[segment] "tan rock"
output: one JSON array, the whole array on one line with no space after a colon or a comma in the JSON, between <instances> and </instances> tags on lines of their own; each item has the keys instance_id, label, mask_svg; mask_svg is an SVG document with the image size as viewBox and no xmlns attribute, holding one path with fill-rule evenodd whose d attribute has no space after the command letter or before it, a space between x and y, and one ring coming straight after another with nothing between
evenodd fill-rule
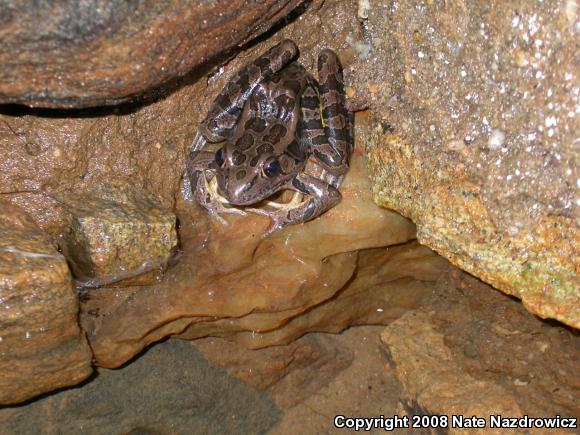
<instances>
[{"instance_id":1,"label":"tan rock","mask_svg":"<svg viewBox=\"0 0 580 435\"><path fill-rule=\"evenodd\" d=\"M487 428L475 433L502 433L507 429L490 430L490 418L493 414L508 417L577 417L580 413L580 379L577 375L576 363L580 352L580 339L564 327L557 328L549 327L513 300L507 300L487 285L463 272L453 269L450 274L440 281L431 297L425 300L421 309L405 314L386 328L380 337L386 347L388 360L403 385L402 404L409 415L419 414L473 417L485 418ZM449 433L473 433L472 429L452 427L449 419Z\"/></svg>"},{"instance_id":2,"label":"tan rock","mask_svg":"<svg viewBox=\"0 0 580 435\"><path fill-rule=\"evenodd\" d=\"M71 265L78 284L87 287L96 287L104 285L141 285L155 283L165 267L177 243L177 236L175 228L176 217L154 201L149 193L134 186L105 184L97 191L81 192L58 195L59 201L65 204L69 225L63 232L61 239L63 249Z\"/></svg>"},{"instance_id":3,"label":"tan rock","mask_svg":"<svg viewBox=\"0 0 580 435\"><path fill-rule=\"evenodd\" d=\"M77 323L78 304L66 260L55 248L51 241L22 210L4 201L0 201L0 404L14 404L46 392L78 383L90 375L92 354Z\"/></svg>"},{"instance_id":4,"label":"tan rock","mask_svg":"<svg viewBox=\"0 0 580 435\"><path fill-rule=\"evenodd\" d=\"M358 88L376 82L383 92L370 95L376 128L365 139L375 202L411 218L418 225L418 240L446 257L454 264L486 281L504 292L519 298L529 310L544 318L553 318L575 327L580 328L580 211L578 177L578 118L573 115L578 105L577 38L559 4L533 1L456 3L441 8L434 2L419 9L411 1L392 8L379 0L369 12L367 24L374 42L372 61L356 69L351 86Z\"/></svg>"},{"instance_id":5,"label":"tan rock","mask_svg":"<svg viewBox=\"0 0 580 435\"><path fill-rule=\"evenodd\" d=\"M413 241L396 246L383 248L365 249L358 252L355 269L347 283L329 300L309 308L290 317L287 312L279 313L251 314L241 319L226 320L231 323L240 323L248 327L253 323L260 324L264 322L266 316L272 324L272 330L260 332L253 329L249 332L242 331L230 337L252 348L288 343L308 332L329 332L338 333L350 326L374 324L374 325L387 324L407 312L419 307L427 295L432 291L434 283L448 265L447 261L429 249ZM194 325L177 337L194 338L196 326ZM313 294L318 289L313 288Z\"/></svg>"}]
</instances>

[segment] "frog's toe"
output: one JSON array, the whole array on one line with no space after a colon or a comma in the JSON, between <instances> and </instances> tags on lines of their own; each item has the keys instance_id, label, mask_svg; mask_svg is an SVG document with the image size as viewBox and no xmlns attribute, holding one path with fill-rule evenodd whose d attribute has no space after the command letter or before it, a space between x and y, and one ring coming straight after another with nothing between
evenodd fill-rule
<instances>
[{"instance_id":1,"label":"frog's toe","mask_svg":"<svg viewBox=\"0 0 580 435\"><path fill-rule=\"evenodd\" d=\"M221 217L217 209L214 207L208 204L204 205L204 207L207 211L211 218L214 219L224 226L229 226L229 224L225 219Z\"/></svg>"},{"instance_id":2,"label":"frog's toe","mask_svg":"<svg viewBox=\"0 0 580 435\"><path fill-rule=\"evenodd\" d=\"M215 220L216 220L222 225L226 227L227 227L229 226L229 222L223 218L218 214L216 212L216 214L212 216Z\"/></svg>"},{"instance_id":3,"label":"frog's toe","mask_svg":"<svg viewBox=\"0 0 580 435\"><path fill-rule=\"evenodd\" d=\"M265 238L281 230L287 226L291 223L287 218L287 213L278 211L270 211L262 209L256 208L247 209L247 211L270 218L271 223L267 230L262 234L262 237Z\"/></svg>"},{"instance_id":4,"label":"frog's toe","mask_svg":"<svg viewBox=\"0 0 580 435\"><path fill-rule=\"evenodd\" d=\"M262 234L262 238L266 238L281 230L290 224L286 221L282 219L278 219L274 216L270 216L272 220L271 224L266 231Z\"/></svg>"}]
</instances>

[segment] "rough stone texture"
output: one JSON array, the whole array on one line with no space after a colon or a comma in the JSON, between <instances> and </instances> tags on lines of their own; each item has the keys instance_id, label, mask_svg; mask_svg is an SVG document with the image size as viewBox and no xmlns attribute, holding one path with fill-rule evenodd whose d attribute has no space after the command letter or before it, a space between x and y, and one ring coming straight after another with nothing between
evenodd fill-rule
<instances>
[{"instance_id":1,"label":"rough stone texture","mask_svg":"<svg viewBox=\"0 0 580 435\"><path fill-rule=\"evenodd\" d=\"M181 253L158 285L133 289L100 289L90 293L82 308L82 321L89 338L97 364L107 367L118 367L149 344L169 335L190 339L208 336L221 336L244 343L247 347L257 348L286 343L310 331L338 331L352 324L367 323L385 323L418 304L447 263L426 248L407 242L414 238L414 227L409 221L390 211L382 209L372 203L363 158L358 152L342 188L343 199L340 204L319 218L304 225L293 226L269 239L261 240L260 236L270 223L265 217L252 215L228 217L231 226L224 227L195 205L184 203L179 206ZM374 251L358 255L358 249L401 244L386 252ZM314 236L318 243L311 244Z\"/></svg>"},{"instance_id":2,"label":"rough stone texture","mask_svg":"<svg viewBox=\"0 0 580 435\"><path fill-rule=\"evenodd\" d=\"M108 434L146 434L150 435L169 434L187 435L192 434L265 433L281 419L281 413L267 392L258 391L229 376L225 370L208 364L191 343L179 340L160 344L146 352L143 356L122 370L98 369L98 375L81 387L59 392L24 406L0 410L0 432L4 434L52 434L79 433L95 435Z\"/></svg>"},{"instance_id":3,"label":"rough stone texture","mask_svg":"<svg viewBox=\"0 0 580 435\"><path fill-rule=\"evenodd\" d=\"M97 369L98 375L78 388L65 390L22 406L0 409L0 433L25 435L63 433L104 434L188 434L265 433L279 435L303 433L327 434L332 427L332 416L339 414L391 415L395 413L400 386L393 372L384 369L384 359L379 347L380 326L350 328L343 334L312 334L290 345L255 351L244 350L232 343L228 346L222 339L218 347L228 354L226 360L216 365L227 365L230 375L197 352L198 345L210 341L207 347L213 347L214 339L204 339L191 343L180 340L168 340L148 350L145 354L120 370ZM258 373L275 383L266 391L258 391L231 377L256 378ZM297 398L304 401L281 410L274 402L295 402ZM337 371L338 365L350 360L354 358L348 367Z\"/></svg>"},{"instance_id":4,"label":"rough stone texture","mask_svg":"<svg viewBox=\"0 0 580 435\"><path fill-rule=\"evenodd\" d=\"M180 90L168 98L144 107L136 111L99 113L103 116L73 116L65 111L45 117L37 111L8 111L0 116L0 195L23 208L30 214L40 227L55 237L62 233L68 222L64 207L56 198L67 192L92 192L107 184L124 185L136 191L147 191L166 209L170 211L174 209L183 170L185 151L195 131L195 121L191 116L198 104L198 85Z\"/></svg>"},{"instance_id":5,"label":"rough stone texture","mask_svg":"<svg viewBox=\"0 0 580 435\"><path fill-rule=\"evenodd\" d=\"M376 117L376 133L368 138L367 149L375 201L410 217L418 226L418 240L448 258L455 264L506 292L520 298L529 310L543 317L553 318L580 328L580 235L579 228L580 192L578 168L577 115L580 94L577 3L572 1L546 2L521 0L512 2L407 2L373 1L365 25L370 58L354 77L354 88L368 90Z\"/></svg>"},{"instance_id":6,"label":"rough stone texture","mask_svg":"<svg viewBox=\"0 0 580 435\"><path fill-rule=\"evenodd\" d=\"M78 383L91 374L91 353L84 336L77 325L78 302L73 289L71 277L65 258L57 251L51 241L22 210L0 199L0 404L14 404L46 392Z\"/></svg>"},{"instance_id":7,"label":"rough stone texture","mask_svg":"<svg viewBox=\"0 0 580 435\"><path fill-rule=\"evenodd\" d=\"M415 237L410 222L370 204L363 173L360 147L351 174L343 189L345 199L341 205L308 225L294 227L262 244L256 240L268 221L258 217L231 219L231 226L223 229L192 205L182 202L180 188L187 147L208 104L238 68L283 38L292 38L301 48L300 62L314 73L318 53L326 46L336 50L344 65L348 96L370 104L371 109L357 115L357 144L366 144L378 191L389 185L388 205L417 220L421 238L457 263L506 291L517 292L530 308L572 324L578 319L577 234L570 223L577 210L574 200L568 213L566 188L574 189L576 167L570 163L574 149L566 148L576 118L564 124L559 113L539 120L544 104L567 109L576 90L574 70L569 81L565 72L576 52L565 57L575 42L564 44L539 58L546 64L560 62L559 68L543 69L541 79L535 79L536 67L514 54L515 61L530 79L523 82L505 56L511 49L508 43L497 45L497 72L489 61L489 43L510 35L507 27L498 30L487 22L505 23L515 4L529 23L533 16L528 2L479 4L428 2L424 4L373 1L364 21L356 18L357 2L348 0L314 1L308 11L269 40L255 44L205 79L190 85L186 83L165 98L141 107L128 106L77 113L5 108L0 117L0 195L23 207L44 230L57 238L66 226L66 215L55 199L64 191L86 192L113 180L147 190L167 209L179 215L182 250L160 285L142 288L104 289L89 293L82 318L102 365L120 365L145 346L170 334L189 338L220 334L254 347L284 342L312 329L334 330L369 319L383 323L403 312L400 306L380 312L391 296L379 291L390 279L386 279L359 299L340 300L341 290L367 255L380 261L382 250L358 254L354 250L405 242ZM515 127L525 125L543 127L532 147L563 166L556 172L551 166L541 174L535 169L517 186L535 199L541 212L536 220L510 213L525 209L517 199L496 201L512 191L498 182L493 164L500 155L500 169L517 163L507 158L514 152L523 152L518 138L531 139ZM569 10L547 11L551 5L535 5L544 32L568 19ZM431 268L425 283L409 281L407 307L415 307L437 270ZM311 308L325 301L341 311L328 316ZM518 225L515 232L508 222L537 222L537 229ZM427 20L436 16L440 27L419 21L419 28L411 18ZM538 166L535 150L522 165ZM483 80L488 64L497 78ZM492 129L472 127L486 118ZM400 267L396 276L403 286L406 270ZM481 21L488 36L487 42L479 39ZM548 143L559 150L560 160L544 146ZM565 29L555 36L571 42ZM562 81L552 80L548 74L564 74ZM432 63L438 52L445 53L440 63ZM457 82L465 60L465 80ZM447 46L446 34L459 40ZM493 97L503 105L496 107L487 101ZM462 110L451 111L449 100ZM411 254L419 248L408 243ZM336 316L342 326L330 323ZM276 330L287 324L282 334Z\"/></svg>"},{"instance_id":8,"label":"rough stone texture","mask_svg":"<svg viewBox=\"0 0 580 435\"><path fill-rule=\"evenodd\" d=\"M349 96L368 101L372 111L365 116L370 129L361 131L358 141L366 143L376 201L406 215L418 224L419 240L449 258L454 263L508 293L520 297L528 309L544 317L552 317L577 327L580 321L579 259L577 145L572 141L578 126L574 115L578 101L576 3L483 2L474 4L429 2L424 4L374 1L362 21L356 19L356 1L314 1L306 13L265 43L258 44L239 56L214 75L191 86L185 86L164 99L138 109L125 107L109 112L98 111L69 117L65 114L6 109L0 119L0 192L30 213L38 224L50 234L58 234L62 219L47 193L86 189L113 178L148 189L168 210L174 209L187 146L209 102L238 67L283 37L293 38L301 48L300 62L314 71L316 54L327 45L336 50L344 64Z\"/></svg>"},{"instance_id":9,"label":"rough stone texture","mask_svg":"<svg viewBox=\"0 0 580 435\"><path fill-rule=\"evenodd\" d=\"M425 300L422 308L404 315L386 328L382 335L388 360L403 385L402 402L407 414L452 415L485 417L489 425L489 415L544 417L580 417L580 379L577 372L577 362L580 357L580 338L573 330L541 321L524 310L520 304L506 298L483 283L463 272L454 269L441 280L431 298ZM450 433L473 433L472 430L450 429ZM490 432L489 427L480 433L504 433L505 429ZM561 430L557 433L576 433Z\"/></svg>"},{"instance_id":10,"label":"rough stone texture","mask_svg":"<svg viewBox=\"0 0 580 435\"><path fill-rule=\"evenodd\" d=\"M60 240L64 252L71 264L74 275L81 284L91 287L115 283L115 285L133 285L153 284L160 273L164 270L177 242L177 236L175 228L176 217L156 203L146 191L141 191L129 186L104 185L97 191L76 194L72 193L59 195L58 199L64 206L69 216L69 223Z\"/></svg>"},{"instance_id":11,"label":"rough stone texture","mask_svg":"<svg viewBox=\"0 0 580 435\"><path fill-rule=\"evenodd\" d=\"M77 108L113 104L133 98L150 89L175 79L233 47L241 45L265 31L300 4L302 0L221 0L208 2L203 0L135 1L115 0L111 1L89 0L80 3L66 0L56 3L48 1L30 2L19 0L2 1L0 16L0 65L0 103L19 103L37 107Z\"/></svg>"}]
</instances>

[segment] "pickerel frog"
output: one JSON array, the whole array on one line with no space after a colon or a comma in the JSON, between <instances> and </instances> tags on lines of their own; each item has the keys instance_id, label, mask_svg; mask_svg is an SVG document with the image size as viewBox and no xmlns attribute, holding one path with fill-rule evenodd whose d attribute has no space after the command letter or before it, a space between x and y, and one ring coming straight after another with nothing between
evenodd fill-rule
<instances>
[{"instance_id":1,"label":"pickerel frog","mask_svg":"<svg viewBox=\"0 0 580 435\"><path fill-rule=\"evenodd\" d=\"M215 99L207 115L200 125L192 146L186 169L194 198L215 218L225 223L218 214L251 212L269 216L273 223L264 235L268 235L290 224L300 223L313 219L337 204L341 197L338 188L348 169L353 148L352 131L352 114L346 110L342 71L338 58L332 50L324 49L318 57L318 72L320 83L299 64L293 60L299 52L295 42L284 40L238 71ZM307 196L300 202L292 201L287 204L267 202L274 209L238 207L256 204L283 190L294 190ZM224 142L216 153L201 150L208 143ZM321 171L309 171L306 164L310 158Z\"/></svg>"}]
</instances>

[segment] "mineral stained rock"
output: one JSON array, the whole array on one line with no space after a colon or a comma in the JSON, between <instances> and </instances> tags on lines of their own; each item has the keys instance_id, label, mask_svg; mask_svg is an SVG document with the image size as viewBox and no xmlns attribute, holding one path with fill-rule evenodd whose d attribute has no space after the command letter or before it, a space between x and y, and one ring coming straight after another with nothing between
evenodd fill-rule
<instances>
[{"instance_id":1,"label":"mineral stained rock","mask_svg":"<svg viewBox=\"0 0 580 435\"><path fill-rule=\"evenodd\" d=\"M367 90L376 119L375 133L367 138L367 154L375 201L412 219L418 225L418 240L446 257L453 263L505 292L521 299L527 309L544 318L554 318L580 329L580 180L578 170L578 110L580 99L577 1L547 2L519 1L441 2L373 2L365 24L370 59L353 75L355 92Z\"/></svg>"},{"instance_id":2,"label":"mineral stained rock","mask_svg":"<svg viewBox=\"0 0 580 435\"><path fill-rule=\"evenodd\" d=\"M409 414L417 414L478 416L486 419L489 427L490 415L498 415L516 417L580 417L580 379L577 374L577 362L580 355L580 337L567 327L550 325L527 312L513 300L508 301L484 283L454 268L449 275L443 275L431 297L425 300L422 308L404 315L389 325L381 335L389 362L403 386L402 400L404 411ZM465 429L450 428L450 434L467 433ZM573 433L563 429L560 433Z\"/></svg>"},{"instance_id":3,"label":"mineral stained rock","mask_svg":"<svg viewBox=\"0 0 580 435\"><path fill-rule=\"evenodd\" d=\"M72 280L65 258L55 248L51 241L22 210L0 199L0 404L14 404L46 392L79 383L90 375L92 355L85 338L77 323L78 301L73 289Z\"/></svg>"},{"instance_id":4,"label":"mineral stained rock","mask_svg":"<svg viewBox=\"0 0 580 435\"><path fill-rule=\"evenodd\" d=\"M70 263L77 282L87 287L94 287L115 283L115 285L141 285L154 283L158 274L164 270L177 242L177 236L175 228L176 217L158 204L147 192L129 185L118 186L106 184L91 192L70 193L58 195L59 202L63 203L69 216L68 225L60 238L61 246Z\"/></svg>"},{"instance_id":5,"label":"mineral stained rock","mask_svg":"<svg viewBox=\"0 0 580 435\"><path fill-rule=\"evenodd\" d=\"M369 323L385 324L407 309L417 307L446 263L427 248L408 242L414 238L414 225L395 213L382 209L372 203L363 157L358 152L342 187L343 201L319 218L306 224L291 227L269 239L262 240L260 236L270 223L267 218L253 215L228 217L230 225L226 227L211 219L196 205L184 203L179 206L181 253L158 285L142 287L138 290L111 288L92 292L84 303L81 319L86 330L98 365L112 368L121 365L149 344L169 335L190 339L208 336L219 336L240 342L251 348L260 348L275 344L284 344L310 331L338 331L352 324ZM401 244L387 252L370 251L359 255L356 250Z\"/></svg>"},{"instance_id":6,"label":"mineral stained rock","mask_svg":"<svg viewBox=\"0 0 580 435\"><path fill-rule=\"evenodd\" d=\"M75 108L115 104L138 96L142 93L185 74L195 67L212 60L218 55L255 37L268 29L300 4L303 0L268 0L264 1L236 0L205 1L201 0L137 1L114 0L104 2L99 0L54 2L30 2L10 0L3 1L0 16L0 65L0 103L19 103L34 107Z\"/></svg>"}]
</instances>

